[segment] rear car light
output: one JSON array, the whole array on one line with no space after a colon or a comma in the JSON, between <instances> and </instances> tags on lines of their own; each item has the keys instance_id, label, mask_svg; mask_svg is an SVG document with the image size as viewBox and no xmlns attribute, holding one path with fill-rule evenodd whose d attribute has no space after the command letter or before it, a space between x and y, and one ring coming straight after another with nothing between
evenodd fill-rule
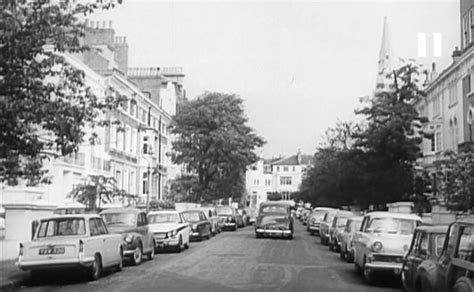
<instances>
[{"instance_id":1,"label":"rear car light","mask_svg":"<svg viewBox=\"0 0 474 292\"><path fill-rule=\"evenodd\" d=\"M79 241L79 257L82 259L84 255L84 243L81 238Z\"/></svg>"}]
</instances>

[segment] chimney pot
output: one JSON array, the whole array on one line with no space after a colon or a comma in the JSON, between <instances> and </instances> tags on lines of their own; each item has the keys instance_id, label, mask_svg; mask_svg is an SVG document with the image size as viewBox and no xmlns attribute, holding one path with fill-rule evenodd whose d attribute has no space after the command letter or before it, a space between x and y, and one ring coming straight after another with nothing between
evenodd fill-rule
<instances>
[{"instance_id":1,"label":"chimney pot","mask_svg":"<svg viewBox=\"0 0 474 292\"><path fill-rule=\"evenodd\" d=\"M435 72L436 72L436 64L434 61L432 64L432 71Z\"/></svg>"},{"instance_id":2,"label":"chimney pot","mask_svg":"<svg viewBox=\"0 0 474 292\"><path fill-rule=\"evenodd\" d=\"M459 58L461 56L461 52L457 46L456 46L452 54L453 62L456 62Z\"/></svg>"}]
</instances>

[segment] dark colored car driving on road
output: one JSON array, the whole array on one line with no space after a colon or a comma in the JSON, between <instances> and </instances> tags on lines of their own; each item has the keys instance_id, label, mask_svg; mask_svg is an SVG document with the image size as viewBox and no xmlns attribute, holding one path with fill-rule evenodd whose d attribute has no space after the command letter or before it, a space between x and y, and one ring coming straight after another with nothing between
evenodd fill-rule
<instances>
[{"instance_id":1,"label":"dark colored car driving on road","mask_svg":"<svg viewBox=\"0 0 474 292\"><path fill-rule=\"evenodd\" d=\"M219 217L221 217L223 230L231 230L236 231L238 227L242 224L243 224L242 215L238 214L235 209L229 206L220 206L216 208L216 211Z\"/></svg>"},{"instance_id":2,"label":"dark colored car driving on road","mask_svg":"<svg viewBox=\"0 0 474 292\"><path fill-rule=\"evenodd\" d=\"M256 237L259 238L265 236L269 236L286 237L292 239L294 234L293 223L293 217L291 212L291 208L289 204L274 202L265 202L260 205L259 212L255 226Z\"/></svg>"}]
</instances>

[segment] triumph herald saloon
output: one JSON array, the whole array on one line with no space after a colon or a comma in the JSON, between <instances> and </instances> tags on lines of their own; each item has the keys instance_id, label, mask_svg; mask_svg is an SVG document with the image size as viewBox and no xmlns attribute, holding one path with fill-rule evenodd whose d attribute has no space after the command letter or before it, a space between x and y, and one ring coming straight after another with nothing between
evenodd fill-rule
<instances>
[{"instance_id":1,"label":"triumph herald saloon","mask_svg":"<svg viewBox=\"0 0 474 292\"><path fill-rule=\"evenodd\" d=\"M100 216L86 214L80 215L64 215L43 219L41 220L31 242L21 243L17 265L21 270L31 271L32 278L38 278L44 272L60 269L71 268L80 269L86 271L89 279L94 280L98 279L102 269L113 267L118 271L122 270L123 256L123 242L121 236L109 233L105 224Z\"/></svg>"},{"instance_id":2,"label":"triumph herald saloon","mask_svg":"<svg viewBox=\"0 0 474 292\"><path fill-rule=\"evenodd\" d=\"M293 226L293 217L291 211L290 205L282 203L274 202L265 202L260 204L259 213L255 226L256 237L260 238L264 236L270 236L285 237L291 239L293 238L294 231Z\"/></svg>"},{"instance_id":3,"label":"triumph herald saloon","mask_svg":"<svg viewBox=\"0 0 474 292\"><path fill-rule=\"evenodd\" d=\"M359 230L362 222L363 217L353 217L348 219L344 231L339 234L340 238L339 240L340 244L340 255L341 259L345 259L348 263L352 263L354 259L353 237L355 233Z\"/></svg>"},{"instance_id":4,"label":"triumph herald saloon","mask_svg":"<svg viewBox=\"0 0 474 292\"><path fill-rule=\"evenodd\" d=\"M157 211L148 213L148 221L150 230L153 232L155 241L155 249L171 249L177 252L181 252L185 248L189 247L191 229L189 223L186 222L179 211Z\"/></svg>"},{"instance_id":5,"label":"triumph herald saloon","mask_svg":"<svg viewBox=\"0 0 474 292\"><path fill-rule=\"evenodd\" d=\"M239 221L241 221L241 215L236 212L235 209L229 206L220 206L216 208L217 215L221 218L223 226L223 230L231 230L235 231L237 230Z\"/></svg>"},{"instance_id":6,"label":"triumph herald saloon","mask_svg":"<svg viewBox=\"0 0 474 292\"><path fill-rule=\"evenodd\" d=\"M211 235L211 224L202 210L188 210L181 213L185 222L190 223L191 227L190 239L199 241L204 239L210 239Z\"/></svg>"},{"instance_id":7,"label":"triumph herald saloon","mask_svg":"<svg viewBox=\"0 0 474 292\"><path fill-rule=\"evenodd\" d=\"M147 218L145 212L134 208L113 208L105 210L100 213L110 232L114 233L121 234L124 241L124 254L126 257L131 259L133 265L139 265L142 261L142 255L146 254L151 261L154 257L155 253L155 243L153 234L149 228Z\"/></svg>"},{"instance_id":8,"label":"triumph herald saloon","mask_svg":"<svg viewBox=\"0 0 474 292\"><path fill-rule=\"evenodd\" d=\"M363 272L364 279L368 283L373 283L375 272L385 272L394 274L400 276L402 268L404 255L409 249L414 231L417 226L421 224L421 219L418 215L411 214L382 212L372 212L365 215L362 222L360 231L357 231L353 238L354 248L354 262L357 271Z\"/></svg>"},{"instance_id":9,"label":"triumph herald saloon","mask_svg":"<svg viewBox=\"0 0 474 292\"><path fill-rule=\"evenodd\" d=\"M434 267L425 273L421 274L418 284L421 291L450 292L450 291L463 292L470 292L474 291L474 214L451 224L448 229L442 250L439 257L436 261Z\"/></svg>"},{"instance_id":10,"label":"triumph herald saloon","mask_svg":"<svg viewBox=\"0 0 474 292\"><path fill-rule=\"evenodd\" d=\"M404 259L402 271L402 278L403 286L406 291L419 291L420 285L421 287L422 276L435 268L437 259L440 256L444 243L448 226L444 225L437 226L421 226L416 228L410 248L410 249Z\"/></svg>"}]
</instances>

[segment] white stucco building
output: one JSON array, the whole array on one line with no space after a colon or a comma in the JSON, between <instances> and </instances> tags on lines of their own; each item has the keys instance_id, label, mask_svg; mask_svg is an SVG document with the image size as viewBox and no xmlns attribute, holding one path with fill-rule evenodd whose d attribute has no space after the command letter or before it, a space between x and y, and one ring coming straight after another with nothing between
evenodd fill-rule
<instances>
[{"instance_id":1,"label":"white stucco building","mask_svg":"<svg viewBox=\"0 0 474 292\"><path fill-rule=\"evenodd\" d=\"M301 154L299 150L297 154L281 159L262 159L258 161L249 168L246 173L246 180L247 200L251 207L258 207L261 202L267 201L267 196L272 193L280 193L282 200L289 200L292 193L298 191L305 171L311 164L313 156Z\"/></svg>"}]
</instances>

